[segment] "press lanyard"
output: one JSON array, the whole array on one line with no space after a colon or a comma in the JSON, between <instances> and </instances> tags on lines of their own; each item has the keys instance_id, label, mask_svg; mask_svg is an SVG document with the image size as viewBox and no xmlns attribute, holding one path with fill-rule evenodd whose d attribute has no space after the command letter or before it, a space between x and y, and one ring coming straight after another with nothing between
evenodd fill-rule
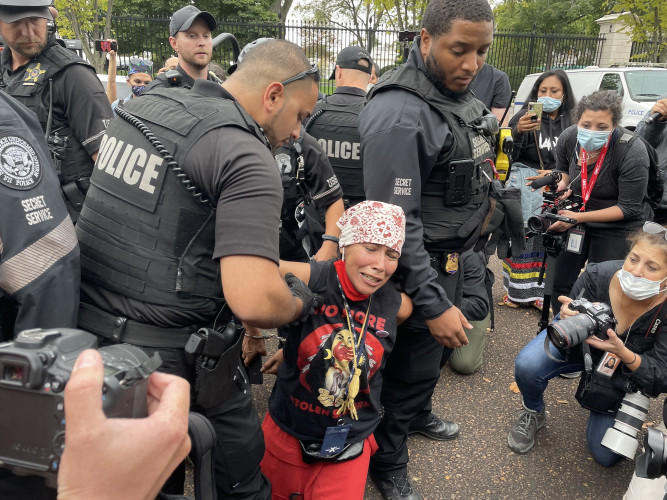
<instances>
[{"instance_id":1,"label":"press lanyard","mask_svg":"<svg viewBox=\"0 0 667 500\"><path fill-rule=\"evenodd\" d=\"M349 330L356 341L354 352L354 362L350 371L350 376L348 381L348 385L346 389L346 397L349 390L350 384L357 368L357 364L360 362L365 344L365 337L367 332L367 328L372 300L372 294L369 298L369 304L358 337L356 335L355 323L353 318L338 276L336 275L339 290L342 298Z\"/></svg>"},{"instance_id":2,"label":"press lanyard","mask_svg":"<svg viewBox=\"0 0 667 500\"><path fill-rule=\"evenodd\" d=\"M609 146L609 138L603 147L597 160L590 180L590 185L588 185L588 173L587 168L588 154L582 147L581 156L581 175L582 203L581 212L585 211L585 206L591 195L592 190L597 179Z\"/></svg>"}]
</instances>

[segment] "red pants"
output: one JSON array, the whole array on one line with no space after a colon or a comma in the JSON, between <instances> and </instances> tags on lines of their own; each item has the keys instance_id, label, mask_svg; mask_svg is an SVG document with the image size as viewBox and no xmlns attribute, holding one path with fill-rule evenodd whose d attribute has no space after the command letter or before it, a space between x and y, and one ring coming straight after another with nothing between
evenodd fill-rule
<instances>
[{"instance_id":1,"label":"red pants","mask_svg":"<svg viewBox=\"0 0 667 500\"><path fill-rule=\"evenodd\" d=\"M283 431L267 413L262 426L264 434L266 451L261 464L262 471L271 482L272 488L272 500L322 500L348 500L363 499L370 457L378 449L373 434L365 440L363 453L358 457L341 463L323 462L309 464L303 463L300 445L297 439Z\"/></svg>"}]
</instances>

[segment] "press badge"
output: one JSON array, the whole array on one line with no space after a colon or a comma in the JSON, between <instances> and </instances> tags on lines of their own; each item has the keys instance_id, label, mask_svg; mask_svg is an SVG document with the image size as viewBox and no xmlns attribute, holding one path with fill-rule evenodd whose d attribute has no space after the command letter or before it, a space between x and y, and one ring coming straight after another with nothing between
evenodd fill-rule
<instances>
[{"instance_id":1,"label":"press badge","mask_svg":"<svg viewBox=\"0 0 667 500\"><path fill-rule=\"evenodd\" d=\"M602 375L609 377L613 377L612 376L620 363L620 358L616 355L610 352L606 352L605 356L603 356L595 370Z\"/></svg>"},{"instance_id":2,"label":"press badge","mask_svg":"<svg viewBox=\"0 0 667 500\"><path fill-rule=\"evenodd\" d=\"M571 229L568 234L568 238L566 248L566 250L573 253L580 254L582 250L584 236L586 231L578 229Z\"/></svg>"},{"instance_id":3,"label":"press badge","mask_svg":"<svg viewBox=\"0 0 667 500\"><path fill-rule=\"evenodd\" d=\"M330 427L327 427L320 451L320 456L328 458L335 456L341 453L345 446L347 436L351 427L349 424Z\"/></svg>"}]
</instances>

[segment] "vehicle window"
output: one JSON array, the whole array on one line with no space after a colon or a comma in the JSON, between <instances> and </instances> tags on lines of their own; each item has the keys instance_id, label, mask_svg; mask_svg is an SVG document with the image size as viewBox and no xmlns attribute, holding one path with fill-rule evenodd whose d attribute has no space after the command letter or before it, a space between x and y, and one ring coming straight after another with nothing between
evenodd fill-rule
<instances>
[{"instance_id":1,"label":"vehicle window","mask_svg":"<svg viewBox=\"0 0 667 500\"><path fill-rule=\"evenodd\" d=\"M600 87L600 90L611 90L616 92L619 97L624 96L624 91L620 75L616 73L608 73L603 76Z\"/></svg>"},{"instance_id":2,"label":"vehicle window","mask_svg":"<svg viewBox=\"0 0 667 500\"><path fill-rule=\"evenodd\" d=\"M629 71L625 73L626 79L630 94L634 100L638 101L651 102L658 100L661 96L667 92L667 71L656 71L638 70L636 71Z\"/></svg>"}]
</instances>

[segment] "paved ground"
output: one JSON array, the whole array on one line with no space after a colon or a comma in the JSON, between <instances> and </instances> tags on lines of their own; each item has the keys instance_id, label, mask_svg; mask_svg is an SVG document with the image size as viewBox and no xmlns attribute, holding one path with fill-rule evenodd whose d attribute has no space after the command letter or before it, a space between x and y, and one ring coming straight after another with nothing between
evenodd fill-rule
<instances>
[{"instance_id":1,"label":"paved ground","mask_svg":"<svg viewBox=\"0 0 667 500\"><path fill-rule=\"evenodd\" d=\"M521 405L520 395L509 391L513 379L513 362L517 353L536 333L540 314L535 308L519 309L496 307L496 330L487 337L483 366L474 374L467 376L458 375L446 366L435 392L433 406L436 414L458 422L461 428L459 439L449 442L434 442L420 436L411 437L409 441L410 457L409 473L412 482L427 499L605 499L621 499L633 472L634 462L627 461L609 470L595 463L589 453L584 439L588 413L579 406L573 397L579 380L553 379L546 393L548 417L547 426L538 433L535 449L524 455L515 454L507 447L507 434ZM255 400L258 411L263 416L274 377L266 376L264 386L255 386ZM490 265L498 277L494 290L494 304L503 296L499 262L495 260ZM648 422L661 421L662 399L653 400ZM369 480L365 496L366 500L376 500L382 498Z\"/></svg>"}]
</instances>

